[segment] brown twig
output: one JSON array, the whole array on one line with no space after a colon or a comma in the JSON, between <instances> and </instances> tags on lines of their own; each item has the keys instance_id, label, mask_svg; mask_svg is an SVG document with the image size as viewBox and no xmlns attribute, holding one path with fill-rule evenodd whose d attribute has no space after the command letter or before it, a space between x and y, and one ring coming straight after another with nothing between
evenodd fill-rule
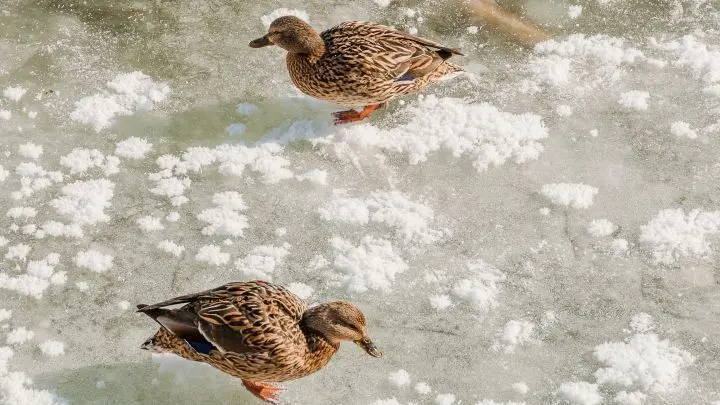
<instances>
[{"instance_id":1,"label":"brown twig","mask_svg":"<svg viewBox=\"0 0 720 405\"><path fill-rule=\"evenodd\" d=\"M484 23L492 28L502 32L527 47L531 47L550 38L550 35L536 26L532 22L523 20L518 16L505 10L493 0L458 0L459 3L469 5L475 19Z\"/></svg>"}]
</instances>

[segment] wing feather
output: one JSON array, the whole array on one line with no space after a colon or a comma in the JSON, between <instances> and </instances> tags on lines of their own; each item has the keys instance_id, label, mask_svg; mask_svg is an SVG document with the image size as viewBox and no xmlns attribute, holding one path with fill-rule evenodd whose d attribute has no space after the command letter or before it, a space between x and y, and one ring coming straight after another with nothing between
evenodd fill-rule
<instances>
[{"instance_id":1,"label":"wing feather","mask_svg":"<svg viewBox=\"0 0 720 405\"><path fill-rule=\"evenodd\" d=\"M350 21L341 24L327 32L336 31L331 35L344 36L358 36L354 39L353 44L362 48L355 51L358 56L367 59L367 65L376 67L387 74L389 80L393 80L398 84L404 84L411 83L416 79L432 73L447 59L454 55L462 55L458 49L447 47L433 41L399 31L383 25L369 22Z\"/></svg>"},{"instance_id":2,"label":"wing feather","mask_svg":"<svg viewBox=\"0 0 720 405\"><path fill-rule=\"evenodd\" d=\"M198 332L210 343L222 352L242 353L257 352L268 352L291 339L293 343L301 343L299 338L301 334L298 324L306 307L302 301L283 287L260 281L232 283L210 290L178 297L157 304L141 307L138 312L152 313L165 306L187 303L182 309L187 314L194 316L194 324Z\"/></svg>"}]
</instances>

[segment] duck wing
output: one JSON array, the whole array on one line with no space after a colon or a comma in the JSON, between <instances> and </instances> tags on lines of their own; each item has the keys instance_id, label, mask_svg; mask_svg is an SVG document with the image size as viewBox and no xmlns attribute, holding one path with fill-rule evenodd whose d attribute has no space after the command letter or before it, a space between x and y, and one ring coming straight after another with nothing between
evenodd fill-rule
<instances>
[{"instance_id":1,"label":"duck wing","mask_svg":"<svg viewBox=\"0 0 720 405\"><path fill-rule=\"evenodd\" d=\"M306 306L299 298L283 287L262 281L252 281L239 283L230 283L214 289L178 297L152 305L138 307L138 312L144 312L174 334L184 339L199 353L208 354L214 348L224 353L229 352L240 354L269 352L281 345L298 343L302 333L298 325ZM164 307L179 304L187 304L178 309L168 309Z\"/></svg>"},{"instance_id":2,"label":"duck wing","mask_svg":"<svg viewBox=\"0 0 720 405\"><path fill-rule=\"evenodd\" d=\"M458 49L447 47L430 40L402 32L386 26L370 22L358 21L351 21L343 23L328 31L334 44L349 44L348 48L340 51L365 60L365 64L371 69L383 72L400 84L410 82L433 72L446 60L455 55L463 55Z\"/></svg>"}]
</instances>

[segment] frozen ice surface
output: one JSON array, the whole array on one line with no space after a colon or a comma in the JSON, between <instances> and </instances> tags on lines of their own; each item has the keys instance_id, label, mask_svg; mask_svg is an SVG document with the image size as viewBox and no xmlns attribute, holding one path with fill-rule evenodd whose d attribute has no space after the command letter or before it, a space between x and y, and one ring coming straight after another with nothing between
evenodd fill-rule
<instances>
[{"instance_id":1,"label":"frozen ice surface","mask_svg":"<svg viewBox=\"0 0 720 405\"><path fill-rule=\"evenodd\" d=\"M0 8L0 297L0 405L141 405L256 403L236 380L208 367L137 349L157 326L132 308L233 281L263 278L286 285L309 304L340 299L355 302L367 316L369 333L386 357L375 360L348 343L321 373L285 385L284 400L292 404L409 405L712 404L720 399L719 251L720 247L720 7L713 1L588 0L553 3L525 0L499 2L524 13L554 34L552 39L526 51L458 10L455 1L174 2L70 0L63 2L3 2ZM329 113L341 108L298 95L287 75L282 49L249 49L246 41L261 36L272 19L285 13L297 13L322 28L350 19L378 21L463 49L464 58L452 58L471 72L390 104L359 124L333 127Z\"/></svg>"}]
</instances>

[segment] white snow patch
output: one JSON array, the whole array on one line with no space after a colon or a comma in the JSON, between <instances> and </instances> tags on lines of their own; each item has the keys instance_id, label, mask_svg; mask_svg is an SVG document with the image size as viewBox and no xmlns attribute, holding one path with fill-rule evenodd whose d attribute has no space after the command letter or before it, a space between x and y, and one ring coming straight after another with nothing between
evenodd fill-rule
<instances>
[{"instance_id":1,"label":"white snow patch","mask_svg":"<svg viewBox=\"0 0 720 405\"><path fill-rule=\"evenodd\" d=\"M2 109L0 109L0 119L6 120L10 120L12 116L12 114L10 111Z\"/></svg>"},{"instance_id":2,"label":"white snow patch","mask_svg":"<svg viewBox=\"0 0 720 405\"><path fill-rule=\"evenodd\" d=\"M105 214L104 209L109 207L114 191L114 183L106 179L95 179L84 181L76 181L73 183L65 185L61 190L63 196L57 198L50 201L50 205L55 208L58 213L69 219L73 222L81 225L86 224L91 225L101 222L106 222L110 220L109 216Z\"/></svg>"},{"instance_id":3,"label":"white snow patch","mask_svg":"<svg viewBox=\"0 0 720 405\"><path fill-rule=\"evenodd\" d=\"M497 351L502 351L506 353L511 353L515 351L516 347L537 342L536 341L533 336L535 325L531 322L523 320L512 320L507 322L501 335L499 341L494 344L493 349Z\"/></svg>"},{"instance_id":4,"label":"white snow patch","mask_svg":"<svg viewBox=\"0 0 720 405\"><path fill-rule=\"evenodd\" d=\"M47 340L39 345L39 349L45 356L50 357L57 357L64 354L65 350L65 346L63 342L58 341L54 340Z\"/></svg>"},{"instance_id":5,"label":"white snow patch","mask_svg":"<svg viewBox=\"0 0 720 405\"><path fill-rule=\"evenodd\" d=\"M715 84L717 85L712 85L707 87L703 89L703 93L709 96L720 98L720 84Z\"/></svg>"},{"instance_id":6,"label":"white snow patch","mask_svg":"<svg viewBox=\"0 0 720 405\"><path fill-rule=\"evenodd\" d=\"M397 401L398 400L394 398L390 398L388 399L379 399L371 403L370 405L402 405L401 403ZM379 0L374 0L377 1L381 1Z\"/></svg>"},{"instance_id":7,"label":"white snow patch","mask_svg":"<svg viewBox=\"0 0 720 405\"><path fill-rule=\"evenodd\" d=\"M276 19L280 17L289 15L297 17L305 21L309 21L309 16L307 12L303 10L298 9L278 8L267 14L261 17L261 21L265 28L269 28L272 22Z\"/></svg>"},{"instance_id":8,"label":"white snow patch","mask_svg":"<svg viewBox=\"0 0 720 405\"><path fill-rule=\"evenodd\" d=\"M662 44L657 44L658 48L673 52L678 57L673 63L674 66L687 67L691 69L697 79L699 78L708 83L713 83L720 82L720 50L711 48L701 42L693 35L687 35L677 40Z\"/></svg>"},{"instance_id":9,"label":"white snow patch","mask_svg":"<svg viewBox=\"0 0 720 405\"><path fill-rule=\"evenodd\" d=\"M178 212L174 211L169 213L168 213L165 219L170 222L176 222L180 219L180 215Z\"/></svg>"},{"instance_id":10,"label":"white snow patch","mask_svg":"<svg viewBox=\"0 0 720 405\"><path fill-rule=\"evenodd\" d=\"M102 169L106 175L111 175L119 172L119 159L115 156L110 155L106 156L100 151L95 149L79 148L74 148L70 153L60 158L60 165L68 168L71 175L82 173L83 174L89 170L95 168Z\"/></svg>"},{"instance_id":11,"label":"white snow patch","mask_svg":"<svg viewBox=\"0 0 720 405\"><path fill-rule=\"evenodd\" d=\"M51 276L49 282L53 285L59 285L57 286L65 285L67 281L67 273L64 271L60 271L55 273Z\"/></svg>"},{"instance_id":12,"label":"white snow patch","mask_svg":"<svg viewBox=\"0 0 720 405\"><path fill-rule=\"evenodd\" d=\"M593 199L599 190L595 187L583 184L573 183L555 183L542 186L540 193L547 198L554 204L558 205L569 206L576 209L585 209L589 207L593 204Z\"/></svg>"},{"instance_id":13,"label":"white snow patch","mask_svg":"<svg viewBox=\"0 0 720 405\"><path fill-rule=\"evenodd\" d=\"M649 223L640 227L641 233L639 239L641 243L650 246L655 262L669 265L681 258L694 255L705 256L713 253L708 237L720 233L720 211L706 212L694 210L686 214L682 208L661 210Z\"/></svg>"},{"instance_id":14,"label":"white snow patch","mask_svg":"<svg viewBox=\"0 0 720 405\"><path fill-rule=\"evenodd\" d=\"M438 311L444 310L448 308L453 304L449 296L445 294L441 294L439 295L433 295L429 297L430 304L432 308Z\"/></svg>"},{"instance_id":15,"label":"white snow patch","mask_svg":"<svg viewBox=\"0 0 720 405\"><path fill-rule=\"evenodd\" d=\"M204 209L197 217L200 220L209 224L209 225L203 228L202 233L206 235L231 236L233 237L242 236L244 229L248 227L248 218L238 212L247 208L242 197L239 193L232 191L225 192L217 193L213 196L213 203L216 207Z\"/></svg>"},{"instance_id":16,"label":"white snow patch","mask_svg":"<svg viewBox=\"0 0 720 405\"><path fill-rule=\"evenodd\" d=\"M168 240L162 240L157 246L158 249L171 254L176 257L179 257L185 249L185 247L178 245L172 241Z\"/></svg>"},{"instance_id":17,"label":"white snow patch","mask_svg":"<svg viewBox=\"0 0 720 405\"><path fill-rule=\"evenodd\" d=\"M398 387L402 387L410 385L410 376L407 371L403 369L398 370L390 373L388 376L389 381L394 385Z\"/></svg>"},{"instance_id":18,"label":"white snow patch","mask_svg":"<svg viewBox=\"0 0 720 405\"><path fill-rule=\"evenodd\" d=\"M583 6L581 5L570 5L568 8L568 17L571 19L576 19L581 15L583 10Z\"/></svg>"},{"instance_id":19,"label":"white snow patch","mask_svg":"<svg viewBox=\"0 0 720 405\"><path fill-rule=\"evenodd\" d=\"M612 241L609 248L611 253L615 255L621 255L628 251L629 247L629 243L626 239L622 238L617 238Z\"/></svg>"},{"instance_id":20,"label":"white snow patch","mask_svg":"<svg viewBox=\"0 0 720 405\"><path fill-rule=\"evenodd\" d=\"M619 391L613 400L620 405L642 405L647 397L645 393L639 391L629 392L625 391Z\"/></svg>"},{"instance_id":21,"label":"white snow patch","mask_svg":"<svg viewBox=\"0 0 720 405\"><path fill-rule=\"evenodd\" d=\"M3 96L7 99L14 101L19 101L23 97L27 90L20 86L16 86L18 87L9 87L5 88L3 92Z\"/></svg>"},{"instance_id":22,"label":"white snow patch","mask_svg":"<svg viewBox=\"0 0 720 405\"><path fill-rule=\"evenodd\" d=\"M30 246L20 243L22 244L17 244L9 247L7 252L5 258L9 260L17 260L23 262L25 261L27 256L30 252L32 248Z\"/></svg>"},{"instance_id":23,"label":"white snow patch","mask_svg":"<svg viewBox=\"0 0 720 405\"><path fill-rule=\"evenodd\" d=\"M287 289L296 295L301 299L305 300L310 298L314 291L312 287L306 284L298 282L295 282L288 284Z\"/></svg>"},{"instance_id":24,"label":"white snow patch","mask_svg":"<svg viewBox=\"0 0 720 405\"><path fill-rule=\"evenodd\" d=\"M115 155L129 159L143 159L148 152L152 151L153 145L144 138L131 137L117 143L115 151Z\"/></svg>"},{"instance_id":25,"label":"white snow patch","mask_svg":"<svg viewBox=\"0 0 720 405\"><path fill-rule=\"evenodd\" d=\"M450 405L454 404L456 400L456 396L453 394L447 393L443 393L445 394L438 394L435 398L435 404L438 405Z\"/></svg>"},{"instance_id":26,"label":"white snow patch","mask_svg":"<svg viewBox=\"0 0 720 405\"><path fill-rule=\"evenodd\" d=\"M617 228L613 223L606 219L598 219L590 222L587 228L589 234L595 237L603 237L611 235Z\"/></svg>"},{"instance_id":27,"label":"white snow patch","mask_svg":"<svg viewBox=\"0 0 720 405\"><path fill-rule=\"evenodd\" d=\"M289 253L290 245L286 243L279 247L268 245L258 246L252 249L250 253L243 258L236 260L235 265L237 269L245 274L249 277L271 280L274 272L277 267L282 264L285 258Z\"/></svg>"},{"instance_id":28,"label":"white snow patch","mask_svg":"<svg viewBox=\"0 0 720 405\"><path fill-rule=\"evenodd\" d=\"M113 256L91 249L90 250L78 252L74 260L76 266L87 269L96 273L103 273L113 267Z\"/></svg>"},{"instance_id":29,"label":"white snow patch","mask_svg":"<svg viewBox=\"0 0 720 405\"><path fill-rule=\"evenodd\" d=\"M416 383L414 388L416 392L417 392L422 395L426 395L430 393L432 390L430 386L427 383L423 382L420 382Z\"/></svg>"},{"instance_id":30,"label":"white snow patch","mask_svg":"<svg viewBox=\"0 0 720 405\"><path fill-rule=\"evenodd\" d=\"M472 35L473 34L477 34L479 31L479 27L477 26L468 26L466 29L467 33Z\"/></svg>"},{"instance_id":31,"label":"white snow patch","mask_svg":"<svg viewBox=\"0 0 720 405\"><path fill-rule=\"evenodd\" d=\"M18 152L20 156L31 159L36 160L43 154L43 146L35 144L31 142L27 142L29 143L21 144L18 148Z\"/></svg>"},{"instance_id":32,"label":"white snow patch","mask_svg":"<svg viewBox=\"0 0 720 405\"><path fill-rule=\"evenodd\" d=\"M14 354L13 350L9 347L0 347L0 399L4 405L66 405L69 403L46 390L38 390L32 388L32 381L24 372L10 371L8 367L9 360Z\"/></svg>"},{"instance_id":33,"label":"white snow patch","mask_svg":"<svg viewBox=\"0 0 720 405\"><path fill-rule=\"evenodd\" d=\"M138 71L129 73L120 74L105 85L111 90L85 97L75 103L75 107L70 116L72 120L91 126L97 133L113 124L116 117L131 115L139 111L151 111L156 103L164 101L171 90L166 83L156 83L148 76Z\"/></svg>"},{"instance_id":34,"label":"white snow patch","mask_svg":"<svg viewBox=\"0 0 720 405\"><path fill-rule=\"evenodd\" d=\"M89 285L88 283L84 281L80 281L75 283L76 288L80 291L86 291L89 289Z\"/></svg>"},{"instance_id":35,"label":"white snow patch","mask_svg":"<svg viewBox=\"0 0 720 405\"><path fill-rule=\"evenodd\" d=\"M574 34L559 40L549 40L535 46L533 56L528 63L528 71L531 77L524 87L531 91L540 91L539 85L556 86L562 86L570 84L577 84L576 90L584 87L593 88L617 81L622 74L621 67L645 58L643 53L637 49L625 46L625 40L604 35L597 35L588 37L583 34Z\"/></svg>"},{"instance_id":36,"label":"white snow patch","mask_svg":"<svg viewBox=\"0 0 720 405\"><path fill-rule=\"evenodd\" d=\"M12 312L13 311L2 308L1 310L0 308L0 323L2 323L12 318Z\"/></svg>"},{"instance_id":37,"label":"white snow patch","mask_svg":"<svg viewBox=\"0 0 720 405\"><path fill-rule=\"evenodd\" d=\"M628 109L634 110L641 111L647 110L649 106L648 101L650 95L647 91L630 90L632 91L625 92L621 94L618 103L622 106Z\"/></svg>"},{"instance_id":38,"label":"white snow patch","mask_svg":"<svg viewBox=\"0 0 720 405\"><path fill-rule=\"evenodd\" d=\"M64 224L60 222L56 221L47 221L40 226L40 231L45 235L56 237L66 237L71 238L80 239L84 237L84 233L82 229L79 224L75 223L71 224Z\"/></svg>"},{"instance_id":39,"label":"white snow patch","mask_svg":"<svg viewBox=\"0 0 720 405\"><path fill-rule=\"evenodd\" d=\"M34 332L27 329L23 327L21 327L14 329L7 334L6 340L7 344L12 345L18 345L23 344L33 339L35 334Z\"/></svg>"},{"instance_id":40,"label":"white snow patch","mask_svg":"<svg viewBox=\"0 0 720 405\"><path fill-rule=\"evenodd\" d=\"M141 230L146 233L155 231L159 231L165 229L164 225L162 223L160 218L150 215L144 216L137 219L137 223Z\"/></svg>"},{"instance_id":41,"label":"white snow patch","mask_svg":"<svg viewBox=\"0 0 720 405\"><path fill-rule=\"evenodd\" d=\"M631 329L639 333L648 333L654 329L654 321L651 315L644 313L638 313L632 317L630 324Z\"/></svg>"},{"instance_id":42,"label":"white snow patch","mask_svg":"<svg viewBox=\"0 0 720 405\"><path fill-rule=\"evenodd\" d=\"M318 212L323 220L343 222L354 224L368 224L370 216L368 205L365 200L354 198L345 198L336 196L326 204L319 208Z\"/></svg>"},{"instance_id":43,"label":"white snow patch","mask_svg":"<svg viewBox=\"0 0 720 405\"><path fill-rule=\"evenodd\" d=\"M695 359L690 353L671 345L668 340L661 340L655 333L638 333L625 342L608 342L595 347L594 357L607 366L596 371L595 376L599 384L610 384L628 388L634 387L646 392L659 393L665 393L678 387L681 383L682 370L692 364Z\"/></svg>"},{"instance_id":44,"label":"white snow patch","mask_svg":"<svg viewBox=\"0 0 720 405\"><path fill-rule=\"evenodd\" d=\"M366 224L371 221L388 225L402 235L406 243L412 240L428 244L439 240L444 233L429 227L434 218L434 212L429 206L411 200L401 193L395 190L389 192L375 191L366 199L347 198L335 196L332 200L319 209L320 216L325 220L360 224Z\"/></svg>"},{"instance_id":45,"label":"white snow patch","mask_svg":"<svg viewBox=\"0 0 720 405\"><path fill-rule=\"evenodd\" d=\"M561 117L568 117L572 115L574 111L572 107L564 104L563 105L559 105L556 109L556 114Z\"/></svg>"},{"instance_id":46,"label":"white snow patch","mask_svg":"<svg viewBox=\"0 0 720 405\"><path fill-rule=\"evenodd\" d=\"M572 405L598 405L602 403L603 398L598 391L598 385L585 382L564 382L559 388L556 393Z\"/></svg>"},{"instance_id":47,"label":"white snow patch","mask_svg":"<svg viewBox=\"0 0 720 405\"><path fill-rule=\"evenodd\" d=\"M430 154L443 149L449 150L455 157L470 156L473 160L473 165L480 173L492 166L499 166L510 160L519 163L537 159L543 150L540 140L547 138L548 132L540 116L528 113L516 114L504 112L486 103L470 103L456 98L439 98L433 95L421 96L398 113L398 125L391 128L382 128L366 123L357 125L334 128L333 132L324 137L318 137L316 132L324 130L311 122L295 122L286 132L274 133L267 136L284 142L308 137L313 144L322 146L324 153L333 153L339 157L358 164L361 157L379 148L408 155L410 165L427 161Z\"/></svg>"},{"instance_id":48,"label":"white snow patch","mask_svg":"<svg viewBox=\"0 0 720 405\"><path fill-rule=\"evenodd\" d=\"M388 7L391 4L392 0L373 0L379 7L384 8Z\"/></svg>"},{"instance_id":49,"label":"white snow patch","mask_svg":"<svg viewBox=\"0 0 720 405\"><path fill-rule=\"evenodd\" d=\"M217 266L223 265L229 262L230 258L230 254L221 251L221 247L214 245L204 245L199 249L197 255L196 253L195 259L199 261L205 262L212 265Z\"/></svg>"},{"instance_id":50,"label":"white snow patch","mask_svg":"<svg viewBox=\"0 0 720 405\"><path fill-rule=\"evenodd\" d=\"M50 278L53 274L54 270L54 264L49 260L50 256L45 259L36 261L29 261L26 268L26 272L30 275L42 279L46 279Z\"/></svg>"},{"instance_id":51,"label":"white snow patch","mask_svg":"<svg viewBox=\"0 0 720 405\"><path fill-rule=\"evenodd\" d=\"M182 179L175 177L169 177L167 178L161 178L155 179L156 183L156 187L149 190L152 194L160 195L170 197L180 197L184 192L186 188L191 184L191 180L187 178Z\"/></svg>"},{"instance_id":52,"label":"white snow patch","mask_svg":"<svg viewBox=\"0 0 720 405\"><path fill-rule=\"evenodd\" d=\"M396 276L407 270L408 266L398 254L394 252L391 243L386 240L369 236L364 236L357 247L350 242L339 237L332 238L330 242L335 252L334 266L340 273L341 282L345 285L348 291L352 293L356 292L361 293L370 290L390 291Z\"/></svg>"},{"instance_id":53,"label":"white snow patch","mask_svg":"<svg viewBox=\"0 0 720 405\"><path fill-rule=\"evenodd\" d=\"M37 214L37 210L32 207L14 207L7 211L6 216L15 219L21 219L26 220L35 217Z\"/></svg>"},{"instance_id":54,"label":"white snow patch","mask_svg":"<svg viewBox=\"0 0 720 405\"><path fill-rule=\"evenodd\" d=\"M296 179L300 181L308 181L316 184L323 185L327 185L327 181L328 173L326 170L316 169L307 172L296 176Z\"/></svg>"},{"instance_id":55,"label":"white snow patch","mask_svg":"<svg viewBox=\"0 0 720 405\"><path fill-rule=\"evenodd\" d=\"M0 273L0 288L16 292L22 295L31 296L37 299L41 298L44 291L49 287L50 283L49 281L38 277L27 274L22 274L15 276L10 276L5 273Z\"/></svg>"},{"instance_id":56,"label":"white snow patch","mask_svg":"<svg viewBox=\"0 0 720 405\"><path fill-rule=\"evenodd\" d=\"M688 123L683 121L676 121L671 124L670 129L671 133L676 137L681 138L695 139L699 136L696 131L692 129Z\"/></svg>"},{"instance_id":57,"label":"white snow patch","mask_svg":"<svg viewBox=\"0 0 720 405\"><path fill-rule=\"evenodd\" d=\"M126 300L125 300L118 302L118 308L124 311L127 311L131 306L130 302Z\"/></svg>"},{"instance_id":58,"label":"white snow patch","mask_svg":"<svg viewBox=\"0 0 720 405\"><path fill-rule=\"evenodd\" d=\"M507 278L504 274L494 267L482 261L467 263L467 267L474 276L470 278L463 279L456 283L452 290L453 295L464 300L480 310L487 310L496 307L498 304L497 297L500 291L500 284Z\"/></svg>"},{"instance_id":59,"label":"white snow patch","mask_svg":"<svg viewBox=\"0 0 720 405\"><path fill-rule=\"evenodd\" d=\"M511 388L516 392L521 395L526 395L529 390L529 389L528 385L524 382L516 382L511 385Z\"/></svg>"}]
</instances>

